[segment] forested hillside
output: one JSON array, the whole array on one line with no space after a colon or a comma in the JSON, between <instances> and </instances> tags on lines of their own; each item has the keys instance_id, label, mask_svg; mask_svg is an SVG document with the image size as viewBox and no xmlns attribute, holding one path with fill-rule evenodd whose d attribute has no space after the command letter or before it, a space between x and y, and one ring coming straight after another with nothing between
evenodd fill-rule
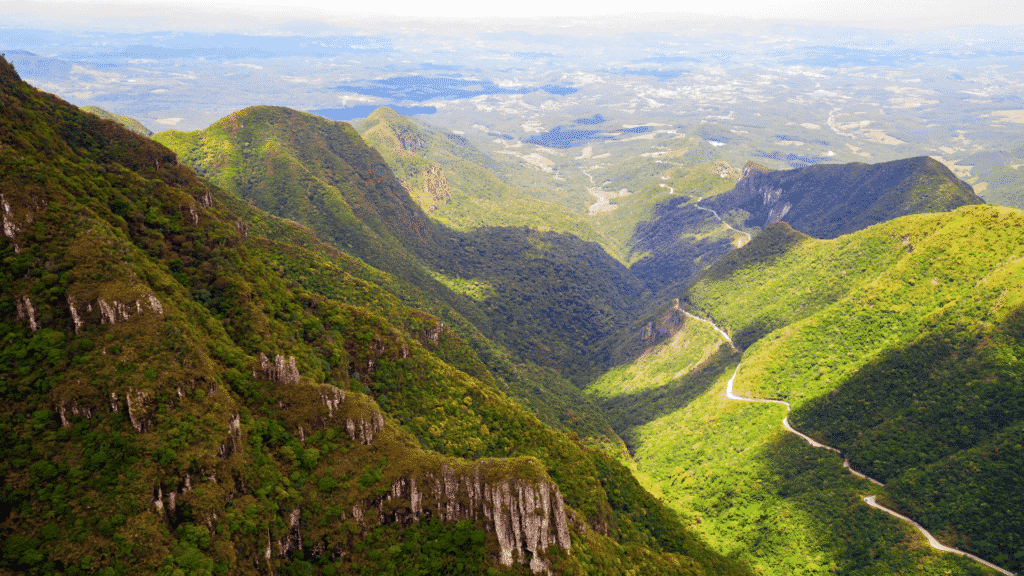
<instances>
[{"instance_id":1,"label":"forested hillside","mask_svg":"<svg viewBox=\"0 0 1024 576\"><path fill-rule=\"evenodd\" d=\"M541 233L520 228L484 227L466 233L448 228L428 217L409 195L375 150L365 145L351 126L284 108L256 107L237 112L199 133L164 132L159 137L188 164L226 190L275 215L306 224L325 241L405 280L415 288L409 293L426 292L437 309L448 308L472 323L475 328L527 361L543 366L582 386L613 362L608 350L627 333L636 311L644 304L644 286L596 244L581 242L572 236L551 232Z\"/></svg>"},{"instance_id":2,"label":"forested hillside","mask_svg":"<svg viewBox=\"0 0 1024 576\"><path fill-rule=\"evenodd\" d=\"M743 568L710 551L680 524L676 515L639 487L625 468L572 436L547 426L502 391L505 385L470 345L436 316L408 306L387 289L403 283L320 240L298 223L277 219L197 177L167 148L25 85L8 63L0 58L0 202L3 218L0 347L0 572L35 574L489 574L541 572L560 574L743 574Z\"/></svg>"},{"instance_id":3,"label":"forested hillside","mask_svg":"<svg viewBox=\"0 0 1024 576\"><path fill-rule=\"evenodd\" d=\"M721 260L686 295L695 313L708 316L736 336L738 345L749 346L737 378L737 393L748 397L788 399L795 407L790 420L796 428L846 453L852 466L886 483L887 496L896 507L956 545L1013 570L1024 568L1024 526L1021 522L1023 484L1017 472L1024 466L1024 454L1018 447L1024 419L1024 389L1020 322L1024 280L1020 256L1024 241L1024 215L1016 209L969 205L946 214L908 216L832 240L810 240L777 223L733 256Z\"/></svg>"}]
</instances>

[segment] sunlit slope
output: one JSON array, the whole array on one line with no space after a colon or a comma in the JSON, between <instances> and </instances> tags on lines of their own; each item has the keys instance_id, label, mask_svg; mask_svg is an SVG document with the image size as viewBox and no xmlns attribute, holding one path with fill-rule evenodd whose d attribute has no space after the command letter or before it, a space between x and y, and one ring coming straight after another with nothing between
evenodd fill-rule
<instances>
[{"instance_id":1,"label":"sunlit slope","mask_svg":"<svg viewBox=\"0 0 1024 576\"><path fill-rule=\"evenodd\" d=\"M94 106L83 107L82 110L96 115L103 119L112 120L120 124L130 130L144 136L152 136L153 132L148 129L137 120L110 112L102 108Z\"/></svg>"},{"instance_id":2,"label":"sunlit slope","mask_svg":"<svg viewBox=\"0 0 1024 576\"><path fill-rule=\"evenodd\" d=\"M406 306L379 285L348 273L365 265L316 239L310 230L239 203L175 161L173 151L22 84L9 64L0 59L0 188L4 233L0 240L0 311L0 492L0 572L9 573L373 574L482 572L527 574L528 568L503 566L517 559L558 574L641 571L670 574L744 573L736 565L709 551L608 457L545 425L499 390L469 346L437 317ZM513 509L545 526L551 548L498 525L500 512ZM484 514L483 501L499 502Z\"/></svg>"},{"instance_id":3,"label":"sunlit slope","mask_svg":"<svg viewBox=\"0 0 1024 576\"><path fill-rule=\"evenodd\" d=\"M690 318L673 339L654 348L636 362L609 372L587 389L608 411L610 420L634 452L636 474L650 490L689 519L691 523L715 549L746 562L760 574L930 574L935 573L984 574L975 563L955 556L933 554L914 530L865 506L858 495L880 493L877 486L857 479L842 470L842 458L829 451L813 449L779 425L786 412L783 406L739 402L725 398L725 387L739 360L707 323Z\"/></svg>"},{"instance_id":4,"label":"sunlit slope","mask_svg":"<svg viewBox=\"0 0 1024 576\"><path fill-rule=\"evenodd\" d=\"M480 151L467 139L459 135L430 128L400 115L389 108L382 106L356 127L369 145L379 152L410 194L431 216L456 228L466 230L483 226L528 226L535 229L568 232L586 240L601 242L602 238L592 228L587 218L560 205L544 201L530 194L529 188L508 184L517 180L509 170Z\"/></svg>"},{"instance_id":5,"label":"sunlit slope","mask_svg":"<svg viewBox=\"0 0 1024 576\"><path fill-rule=\"evenodd\" d=\"M803 239L767 259L754 256L760 237L739 252L731 262L722 261L687 294L695 309L712 317L749 346L737 382L737 392L743 396L786 399L794 404L793 425L849 454L852 465L887 484L896 505L934 531L947 534L951 542L1012 570L1020 569L1024 524L1016 511L1024 509L1024 487L1015 472L1024 466L1024 454L1016 449L1024 420L1020 310L1024 300L1024 215L1015 209L972 205L946 214L908 216L829 241Z\"/></svg>"},{"instance_id":6,"label":"sunlit slope","mask_svg":"<svg viewBox=\"0 0 1024 576\"><path fill-rule=\"evenodd\" d=\"M483 348L494 347L468 335L465 324L524 361L505 362L499 377L541 390L560 406L558 421L571 422L567 412L578 398L565 379L582 382L610 364L606 351L627 327L631 310L641 305L642 285L595 244L583 243L571 236L516 227L485 227L462 233L429 218L380 157L349 125L284 108L252 107L232 114L201 132L185 133L169 131L158 135L188 163L235 195L279 217L295 220L313 229L322 240L395 276L404 286L394 286L393 293L407 303L438 315L466 337L482 355L503 355ZM485 292L455 292L469 286L485 287ZM416 142L416 133L399 133L409 142Z\"/></svg>"}]
</instances>

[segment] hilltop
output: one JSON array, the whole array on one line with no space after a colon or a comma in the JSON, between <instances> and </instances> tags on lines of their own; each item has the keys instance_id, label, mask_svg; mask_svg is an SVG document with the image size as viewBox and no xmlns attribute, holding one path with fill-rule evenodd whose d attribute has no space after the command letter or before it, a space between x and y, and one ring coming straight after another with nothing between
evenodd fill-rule
<instances>
[{"instance_id":1,"label":"hilltop","mask_svg":"<svg viewBox=\"0 0 1024 576\"><path fill-rule=\"evenodd\" d=\"M84 111L94 114L100 118L114 121L120 124L126 128L141 135L149 137L153 136L153 132L147 128L138 120L110 112L102 108L95 106L88 106L81 109Z\"/></svg>"}]
</instances>

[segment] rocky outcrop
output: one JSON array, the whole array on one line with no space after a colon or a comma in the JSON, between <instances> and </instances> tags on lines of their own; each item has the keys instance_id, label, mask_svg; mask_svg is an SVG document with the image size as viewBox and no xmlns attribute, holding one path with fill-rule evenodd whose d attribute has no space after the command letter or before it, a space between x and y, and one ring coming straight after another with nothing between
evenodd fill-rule
<instances>
[{"instance_id":1,"label":"rocky outcrop","mask_svg":"<svg viewBox=\"0 0 1024 576\"><path fill-rule=\"evenodd\" d=\"M384 421L381 412L374 411L367 417L347 418L345 428L350 438L354 441L364 445L370 445L376 435L383 427Z\"/></svg>"},{"instance_id":2,"label":"rocky outcrop","mask_svg":"<svg viewBox=\"0 0 1024 576\"><path fill-rule=\"evenodd\" d=\"M130 388L126 394L127 410L129 418L134 429L140 433L147 431L152 427L153 422L149 417L149 413L147 405L150 404L151 397L149 393L145 391L137 391Z\"/></svg>"},{"instance_id":3,"label":"rocky outcrop","mask_svg":"<svg viewBox=\"0 0 1024 576\"><path fill-rule=\"evenodd\" d=\"M396 128L394 132L403 150L414 153L419 153L425 149L424 137L418 132L405 128L400 129Z\"/></svg>"},{"instance_id":4,"label":"rocky outcrop","mask_svg":"<svg viewBox=\"0 0 1024 576\"><path fill-rule=\"evenodd\" d=\"M30 328L34 332L38 330L39 326L35 318L35 310L28 296L24 296L16 301L17 318L20 320L27 320Z\"/></svg>"},{"instance_id":5,"label":"rocky outcrop","mask_svg":"<svg viewBox=\"0 0 1024 576\"><path fill-rule=\"evenodd\" d=\"M640 335L640 339L644 347L649 347L676 333L683 326L684 320L684 314L679 305L679 300L675 299L673 307L653 320L644 325Z\"/></svg>"},{"instance_id":6,"label":"rocky outcrop","mask_svg":"<svg viewBox=\"0 0 1024 576\"><path fill-rule=\"evenodd\" d=\"M435 326L425 331L425 338L434 344L438 344L441 336L445 328L444 322L438 321Z\"/></svg>"},{"instance_id":7,"label":"rocky outcrop","mask_svg":"<svg viewBox=\"0 0 1024 576\"><path fill-rule=\"evenodd\" d=\"M432 209L436 210L438 204L447 204L450 200L450 189L446 178L442 169L439 165L431 163L425 173L424 182L424 190L428 196L434 203Z\"/></svg>"},{"instance_id":8,"label":"rocky outcrop","mask_svg":"<svg viewBox=\"0 0 1024 576\"><path fill-rule=\"evenodd\" d=\"M21 254L21 247L16 243L17 235L20 231L20 227L17 226L14 220L14 214L10 204L3 194L0 194L0 207L2 207L2 213L0 213L0 219L2 219L2 227L4 236L11 240L16 254Z\"/></svg>"},{"instance_id":9,"label":"rocky outcrop","mask_svg":"<svg viewBox=\"0 0 1024 576\"><path fill-rule=\"evenodd\" d=\"M241 451L243 445L242 442L240 414L234 413L229 420L229 430L228 437L224 443L219 447L219 454L221 458L226 458L230 455Z\"/></svg>"},{"instance_id":10,"label":"rocky outcrop","mask_svg":"<svg viewBox=\"0 0 1024 576\"><path fill-rule=\"evenodd\" d=\"M157 298L150 294L141 299L137 299L133 302L121 302L117 300L112 300L108 302L102 298L95 300L100 311L102 324L115 324L119 321L125 322L134 316L144 312L142 300L145 300L147 307L162 316L163 314L163 307ZM92 312L92 305L88 302L86 310ZM69 306L72 305L69 298Z\"/></svg>"},{"instance_id":11,"label":"rocky outcrop","mask_svg":"<svg viewBox=\"0 0 1024 576\"><path fill-rule=\"evenodd\" d=\"M298 370L294 356L286 358L280 354L276 354L272 363L267 356L261 352L258 356L259 368L259 374L255 369L253 372L253 377L284 384L297 385L300 381L300 374Z\"/></svg>"},{"instance_id":12,"label":"rocky outcrop","mask_svg":"<svg viewBox=\"0 0 1024 576\"><path fill-rule=\"evenodd\" d=\"M484 520L488 531L493 532L497 538L499 549L498 559L503 565L510 566L516 561L529 566L534 573L551 571L549 562L543 558L543 551L553 544L568 553L572 549L563 497L557 485L549 481L530 481L522 479L484 480L482 467L478 465L468 472L460 474L445 464L438 474L426 473L418 477L402 478L393 483L389 492L378 504L378 514L382 523L393 521L407 523L424 514L436 517L443 521Z\"/></svg>"},{"instance_id":13,"label":"rocky outcrop","mask_svg":"<svg viewBox=\"0 0 1024 576\"><path fill-rule=\"evenodd\" d=\"M959 179L944 166L928 157L918 157L873 164L852 163L840 164L820 163L790 170L771 171L760 165L749 163L733 191L719 195L705 202L705 206L718 212L724 219L732 211L743 216L745 226L764 228L775 222L784 221L799 231L817 238L834 238L901 216L917 213L950 211L962 205L984 203L968 184Z\"/></svg>"},{"instance_id":14,"label":"rocky outcrop","mask_svg":"<svg viewBox=\"0 0 1024 576\"><path fill-rule=\"evenodd\" d=\"M124 302L114 299L97 298L93 300L79 301L69 295L67 299L68 307L74 327L75 334L79 334L84 326L89 323L112 324L122 323L147 312L152 312L159 316L164 316L164 309L160 301L152 294L146 294L134 300Z\"/></svg>"},{"instance_id":15,"label":"rocky outcrop","mask_svg":"<svg viewBox=\"0 0 1024 576\"><path fill-rule=\"evenodd\" d=\"M63 427L67 428L74 425L68 415L73 415L82 417L90 420L97 411L91 407L81 405L74 401L61 401L56 408L58 413Z\"/></svg>"}]
</instances>

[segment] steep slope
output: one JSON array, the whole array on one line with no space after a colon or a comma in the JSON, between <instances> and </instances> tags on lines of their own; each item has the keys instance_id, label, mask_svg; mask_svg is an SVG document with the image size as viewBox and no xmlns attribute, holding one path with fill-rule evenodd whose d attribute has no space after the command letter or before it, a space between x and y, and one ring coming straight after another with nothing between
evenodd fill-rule
<instances>
[{"instance_id":1,"label":"steep slope","mask_svg":"<svg viewBox=\"0 0 1024 576\"><path fill-rule=\"evenodd\" d=\"M82 110L93 114L103 119L114 121L128 129L141 135L149 137L154 134L137 120L110 112L102 108L94 106L83 107Z\"/></svg>"},{"instance_id":2,"label":"steep slope","mask_svg":"<svg viewBox=\"0 0 1024 576\"><path fill-rule=\"evenodd\" d=\"M773 222L784 221L797 230L817 238L832 238L901 216L920 213L945 212L964 205L985 203L968 184L959 179L944 165L929 157L917 157L875 164L852 163L839 165L821 164L786 171L747 170L732 192L717 197L706 204L723 215L735 210L748 214L741 222L744 226L762 228Z\"/></svg>"},{"instance_id":3,"label":"steep slope","mask_svg":"<svg viewBox=\"0 0 1024 576\"><path fill-rule=\"evenodd\" d=\"M606 351L626 329L634 313L642 304L643 285L595 244L580 243L567 234L525 232L521 229L484 227L463 234L429 219L392 174L378 153L366 145L349 125L282 108L256 107L234 113L201 133L163 132L157 138L179 153L182 160L233 193L274 214L308 225L324 240L398 276L457 312L483 333L528 360L559 373L581 386L611 362ZM456 297L450 290L466 280L491 288L474 299ZM551 300L557 294L553 307L523 306L523 301ZM508 330L510 309L516 311L515 323L523 329ZM573 313L578 321L565 323L563 313ZM580 278L607 279L600 282L580 282ZM416 134L403 133L410 142L416 142Z\"/></svg>"},{"instance_id":4,"label":"steep slope","mask_svg":"<svg viewBox=\"0 0 1024 576\"><path fill-rule=\"evenodd\" d=\"M3 210L0 379L0 527L4 573L399 573L522 573L527 569L557 573L624 573L635 566L647 573L698 574L743 573L731 563L709 552L615 462L544 425L487 382L487 371L466 343L434 317L405 306L380 286L346 273L365 265L319 241L308 230L245 206L240 214L228 208L238 201L196 178L168 149L23 84L9 64L0 58L0 204Z\"/></svg>"},{"instance_id":5,"label":"steep slope","mask_svg":"<svg viewBox=\"0 0 1024 576\"><path fill-rule=\"evenodd\" d=\"M460 135L435 129L404 117L385 106L376 110L356 128L368 144L378 151L411 195L430 216L458 229L465 230L488 226L527 226L537 230L567 232L589 241L602 242L601 236L594 231L586 218L563 207L531 196L528 188L509 185L515 178L505 168L479 150L468 140Z\"/></svg>"},{"instance_id":6,"label":"steep slope","mask_svg":"<svg viewBox=\"0 0 1024 576\"><path fill-rule=\"evenodd\" d=\"M1024 421L1020 328L1024 215L1014 209L970 205L947 214L907 216L832 240L799 239L778 242L778 249L767 250L761 240L795 238L782 224L774 224L732 260L722 260L687 295L696 313L709 316L749 346L737 380L737 393L747 397L788 399L793 405L792 425L847 454L852 466L884 482L893 505L951 543L1012 570L1021 570L1024 525L1015 511L1023 508L1024 485L1012 471L1024 467L1024 456L1016 447Z\"/></svg>"},{"instance_id":7,"label":"steep slope","mask_svg":"<svg viewBox=\"0 0 1024 576\"><path fill-rule=\"evenodd\" d=\"M885 516L875 514L859 499L859 494L875 494L877 487L845 473L840 456L824 450L814 450L778 425L785 412L782 407L732 401L724 393L738 359L709 323L690 317L674 338L654 348L635 363L612 370L588 389L609 412L610 419L633 451L637 475L649 490L681 513L717 549L750 565L760 575L814 574L985 574L975 563L952 555L935 555L919 542L916 532Z\"/></svg>"},{"instance_id":8,"label":"steep slope","mask_svg":"<svg viewBox=\"0 0 1024 576\"><path fill-rule=\"evenodd\" d=\"M957 178L942 164L930 158L920 157L875 164L816 165L794 170L774 171L753 162L748 162L734 188L728 192L715 194L715 186L695 191L697 196L671 198L658 205L650 221L637 225L631 240L631 252L643 256L630 267L654 291L663 294L676 294L699 278L703 270L746 240L744 234L780 221L805 234L818 238L832 238L904 215L948 211L963 205L983 203L970 186Z\"/></svg>"}]
</instances>

